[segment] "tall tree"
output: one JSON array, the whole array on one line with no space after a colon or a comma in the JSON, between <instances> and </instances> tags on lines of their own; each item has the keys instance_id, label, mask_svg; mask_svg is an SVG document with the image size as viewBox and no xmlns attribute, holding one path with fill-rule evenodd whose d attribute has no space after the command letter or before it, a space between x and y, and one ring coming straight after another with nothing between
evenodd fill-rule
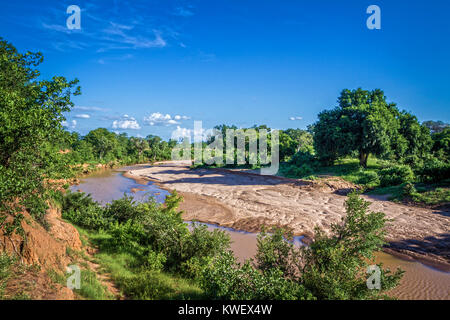
<instances>
[{"instance_id":1,"label":"tall tree","mask_svg":"<svg viewBox=\"0 0 450 320\"><path fill-rule=\"evenodd\" d=\"M399 130L401 125L399 118L400 114L394 103L387 103L384 92L378 89L371 91L364 90L360 88L352 91L346 89L342 91L338 101L338 106L331 110L325 110L319 114L319 120L314 126L314 146L319 157L324 161L330 163L340 157L350 155L356 152L359 156L360 165L366 167L369 155L386 156L392 154L392 147L408 149L408 140L401 135Z\"/></svg>"},{"instance_id":2,"label":"tall tree","mask_svg":"<svg viewBox=\"0 0 450 320\"><path fill-rule=\"evenodd\" d=\"M76 86L78 80L68 81L63 77L54 77L50 80L39 80L40 74L37 68L43 61L42 53L19 53L13 45L0 38L0 120L1 124L0 130L0 212L10 212L8 205L14 199L19 199L24 206L33 208L37 214L44 215L43 202L29 206L31 199L37 200L43 191L43 178L48 172L48 142L56 140L62 133L61 122L65 120L63 113L69 111L73 105L70 96L80 94L80 88ZM5 217L0 215L0 226L6 227L1 220Z\"/></svg>"}]
</instances>

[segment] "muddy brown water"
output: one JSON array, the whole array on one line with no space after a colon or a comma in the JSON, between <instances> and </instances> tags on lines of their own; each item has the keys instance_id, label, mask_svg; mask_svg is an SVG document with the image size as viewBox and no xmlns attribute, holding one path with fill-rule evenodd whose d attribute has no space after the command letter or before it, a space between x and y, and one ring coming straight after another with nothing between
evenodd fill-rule
<instances>
[{"instance_id":1,"label":"muddy brown water","mask_svg":"<svg viewBox=\"0 0 450 320\"><path fill-rule=\"evenodd\" d=\"M382 262L384 266L393 270L400 268L405 271L400 285L390 293L400 299L450 299L450 273L440 271L415 261L405 260L383 252L376 253L376 263ZM123 173L127 171L146 167L144 166L130 166L112 170L104 170L93 173L82 179L80 185L70 186L72 191L82 191L91 194L92 198L102 204L105 204L113 200L121 198L125 194L132 197L137 201L143 201L152 195L159 202L163 202L165 198L169 193L150 182L146 185L139 184L132 179L124 177ZM257 234L226 228L210 224L206 224L210 230L218 228L223 230L229 234L232 241L231 248L239 261L241 262L254 256L256 252L257 242ZM296 244L301 245L301 237L296 237L294 240ZM131 192L133 188L135 192Z\"/></svg>"}]
</instances>

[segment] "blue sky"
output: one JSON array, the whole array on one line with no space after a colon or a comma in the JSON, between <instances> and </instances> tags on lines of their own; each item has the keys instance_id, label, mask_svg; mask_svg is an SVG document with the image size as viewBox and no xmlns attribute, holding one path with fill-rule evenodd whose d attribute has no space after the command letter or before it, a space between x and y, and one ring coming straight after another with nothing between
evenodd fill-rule
<instances>
[{"instance_id":1,"label":"blue sky","mask_svg":"<svg viewBox=\"0 0 450 320\"><path fill-rule=\"evenodd\" d=\"M83 94L73 100L77 107L67 116L69 127L84 134L98 126L137 136L156 134L168 139L173 130L192 130L194 120L202 120L204 129L223 123L245 127L264 123L273 128L304 128L315 121L319 111L334 107L339 93L344 88L383 89L389 100L418 116L419 120L437 120L450 121L450 1L315 0L254 1L250 0L128 1L99 0L93 1L7 1L1 0L0 35L22 50L42 51L46 59L41 68L43 77L58 75L79 79ZM381 30L368 30L366 8L373 3L381 7ZM67 30L67 7L73 3L81 8L81 30Z\"/></svg>"}]
</instances>

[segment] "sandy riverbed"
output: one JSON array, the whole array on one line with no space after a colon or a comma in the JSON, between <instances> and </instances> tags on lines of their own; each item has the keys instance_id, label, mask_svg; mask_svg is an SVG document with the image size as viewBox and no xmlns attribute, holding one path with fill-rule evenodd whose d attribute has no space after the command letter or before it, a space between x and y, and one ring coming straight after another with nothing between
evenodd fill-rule
<instances>
[{"instance_id":1,"label":"sandy riverbed","mask_svg":"<svg viewBox=\"0 0 450 320\"><path fill-rule=\"evenodd\" d=\"M338 223L345 214L344 202L346 198L343 194L352 186L337 179L313 183L297 180L216 169L189 169L189 162L163 162L156 166L127 172L126 176L138 180L150 180L167 190L177 190L185 199L181 206L185 220L196 220L247 231L259 231L261 225L278 225L290 227L296 235L303 235L310 238L313 234L314 227L318 226L328 231L332 223ZM391 250L436 266L447 271L450 270L450 212L407 206L376 198L363 197L372 202L370 210L383 212L392 220L387 227L387 237Z\"/></svg>"}]
</instances>

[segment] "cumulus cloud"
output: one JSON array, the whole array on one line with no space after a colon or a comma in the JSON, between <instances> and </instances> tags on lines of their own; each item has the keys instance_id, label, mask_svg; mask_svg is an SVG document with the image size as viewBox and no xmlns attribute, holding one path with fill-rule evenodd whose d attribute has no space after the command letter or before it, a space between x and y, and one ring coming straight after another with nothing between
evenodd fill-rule
<instances>
[{"instance_id":1,"label":"cumulus cloud","mask_svg":"<svg viewBox=\"0 0 450 320\"><path fill-rule=\"evenodd\" d=\"M123 119L113 121L112 126L113 129L128 130L126 129L137 130L142 129L136 119L127 115L125 115L121 118Z\"/></svg>"},{"instance_id":2,"label":"cumulus cloud","mask_svg":"<svg viewBox=\"0 0 450 320\"><path fill-rule=\"evenodd\" d=\"M179 120L186 120L190 118L186 116L176 115L173 118L172 116L168 114L164 114L157 112L156 112L147 117L144 117L144 121L147 125L154 126L167 126L171 125L180 124Z\"/></svg>"},{"instance_id":3,"label":"cumulus cloud","mask_svg":"<svg viewBox=\"0 0 450 320\"><path fill-rule=\"evenodd\" d=\"M178 126L177 127L171 134L171 139L177 140L181 140L184 138L188 138L192 141L196 142L201 140L205 141L210 137L208 136L213 135L214 131L213 129L208 129L198 128L190 129ZM194 140L191 139L193 138Z\"/></svg>"},{"instance_id":4,"label":"cumulus cloud","mask_svg":"<svg viewBox=\"0 0 450 320\"><path fill-rule=\"evenodd\" d=\"M191 139L192 130L191 129L183 128L179 126L177 126L177 129L173 131L172 130L171 139L178 140L182 140L183 138L187 138Z\"/></svg>"},{"instance_id":5,"label":"cumulus cloud","mask_svg":"<svg viewBox=\"0 0 450 320\"><path fill-rule=\"evenodd\" d=\"M88 114L78 114L74 116L74 117L82 119L89 119L90 117L90 115Z\"/></svg>"},{"instance_id":6,"label":"cumulus cloud","mask_svg":"<svg viewBox=\"0 0 450 320\"><path fill-rule=\"evenodd\" d=\"M176 120L186 120L190 119L190 117L186 116L175 115L174 118Z\"/></svg>"},{"instance_id":7,"label":"cumulus cloud","mask_svg":"<svg viewBox=\"0 0 450 320\"><path fill-rule=\"evenodd\" d=\"M296 117L290 117L289 120L293 121L298 120L302 120L303 118L299 116L294 116Z\"/></svg>"},{"instance_id":8,"label":"cumulus cloud","mask_svg":"<svg viewBox=\"0 0 450 320\"><path fill-rule=\"evenodd\" d=\"M61 122L61 125L66 128L75 129L76 125L77 125L77 121L75 120L71 120L70 122L64 121Z\"/></svg>"}]
</instances>

